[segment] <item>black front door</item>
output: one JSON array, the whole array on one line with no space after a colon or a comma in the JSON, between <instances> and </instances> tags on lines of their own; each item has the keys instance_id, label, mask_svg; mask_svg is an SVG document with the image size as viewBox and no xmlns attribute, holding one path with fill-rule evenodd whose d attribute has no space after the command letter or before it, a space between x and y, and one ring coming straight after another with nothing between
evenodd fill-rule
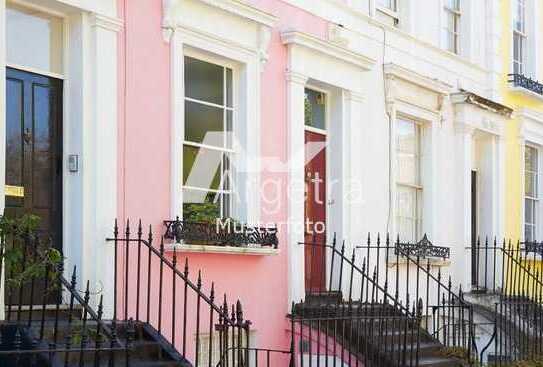
<instances>
[{"instance_id":1,"label":"black front door","mask_svg":"<svg viewBox=\"0 0 543 367\"><path fill-rule=\"evenodd\" d=\"M7 68L6 73L6 163L5 216L10 217L18 217L26 213L30 213L40 217L40 232L50 238L52 246L62 251L62 84L61 80L19 70ZM23 298L23 302L28 302L29 298L27 293Z\"/></svg>"}]
</instances>

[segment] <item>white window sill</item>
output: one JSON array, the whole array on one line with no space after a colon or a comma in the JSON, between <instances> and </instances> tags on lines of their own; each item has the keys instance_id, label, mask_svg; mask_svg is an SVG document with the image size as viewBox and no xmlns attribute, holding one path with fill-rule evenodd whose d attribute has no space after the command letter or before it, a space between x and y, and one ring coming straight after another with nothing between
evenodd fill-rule
<instances>
[{"instance_id":1,"label":"white window sill","mask_svg":"<svg viewBox=\"0 0 543 367\"><path fill-rule=\"evenodd\" d=\"M224 246L202 245L196 245L176 243L164 246L166 251L174 251L188 253L212 253L219 254L265 256L274 256L279 254L279 249L268 247L244 247Z\"/></svg>"},{"instance_id":2,"label":"white window sill","mask_svg":"<svg viewBox=\"0 0 543 367\"><path fill-rule=\"evenodd\" d=\"M419 265L424 268L426 268L428 260L431 267L445 267L450 265L451 263L450 259L434 258L420 258L420 262ZM416 259L408 260L405 256L401 256L397 259L400 265L407 265L409 261L409 266L414 268L416 265ZM396 267L396 256L394 255L390 257L387 263L387 267Z\"/></svg>"},{"instance_id":3,"label":"white window sill","mask_svg":"<svg viewBox=\"0 0 543 367\"><path fill-rule=\"evenodd\" d=\"M522 87L519 87L509 86L509 91L512 93L519 94L517 95L522 95L534 98L540 101L543 101L543 95L541 95L530 90Z\"/></svg>"}]
</instances>

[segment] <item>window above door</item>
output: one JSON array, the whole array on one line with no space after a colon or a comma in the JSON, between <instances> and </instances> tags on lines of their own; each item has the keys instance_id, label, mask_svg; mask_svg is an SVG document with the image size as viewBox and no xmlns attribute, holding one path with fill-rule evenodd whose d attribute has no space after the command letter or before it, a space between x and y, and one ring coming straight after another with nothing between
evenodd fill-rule
<instances>
[{"instance_id":1,"label":"window above door","mask_svg":"<svg viewBox=\"0 0 543 367\"><path fill-rule=\"evenodd\" d=\"M12 5L6 6L6 43L7 63L11 66L44 73L63 74L63 41L64 43L63 19L59 17L54 16L28 8Z\"/></svg>"}]
</instances>

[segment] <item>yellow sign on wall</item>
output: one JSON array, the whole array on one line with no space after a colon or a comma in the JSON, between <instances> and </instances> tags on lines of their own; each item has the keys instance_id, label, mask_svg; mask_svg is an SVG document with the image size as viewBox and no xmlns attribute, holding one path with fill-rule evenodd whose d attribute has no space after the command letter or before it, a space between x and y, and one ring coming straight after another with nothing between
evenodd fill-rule
<instances>
[{"instance_id":1,"label":"yellow sign on wall","mask_svg":"<svg viewBox=\"0 0 543 367\"><path fill-rule=\"evenodd\" d=\"M24 187L22 186L17 186L5 185L5 194L6 196L17 197L24 197Z\"/></svg>"}]
</instances>

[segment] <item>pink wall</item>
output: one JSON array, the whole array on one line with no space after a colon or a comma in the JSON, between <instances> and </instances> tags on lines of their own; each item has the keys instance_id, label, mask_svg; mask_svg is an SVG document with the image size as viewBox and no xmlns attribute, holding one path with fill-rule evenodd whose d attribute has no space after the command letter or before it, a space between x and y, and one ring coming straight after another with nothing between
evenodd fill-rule
<instances>
[{"instance_id":1,"label":"pink wall","mask_svg":"<svg viewBox=\"0 0 543 367\"><path fill-rule=\"evenodd\" d=\"M170 216L170 135L171 131L170 108L170 69L169 46L162 38L161 25L161 0L119 0L119 13L125 18L125 30L120 34L119 75L121 104L119 126L119 186L118 215L120 220L141 218L144 223L153 225L157 237L163 230L162 221ZM258 336L258 346L270 348L288 348L290 342L285 320L288 305L288 249L286 229L280 228L280 254L276 256L260 256L212 254L188 254L192 272L202 268L204 286L207 290L213 280L218 294L228 293L231 302L239 298L243 303L246 317L252 321ZM262 154L285 161L287 156L286 91L285 73L287 58L287 51L280 41L279 30L287 27L324 37L327 25L324 21L278 0L252 0L253 5L280 18L268 49L270 56L262 76L262 115ZM285 222L287 218L287 198L282 197L280 212L269 216L263 203L263 222ZM274 177L264 167L263 178ZM283 186L287 187L286 178L278 176Z\"/></svg>"}]
</instances>

